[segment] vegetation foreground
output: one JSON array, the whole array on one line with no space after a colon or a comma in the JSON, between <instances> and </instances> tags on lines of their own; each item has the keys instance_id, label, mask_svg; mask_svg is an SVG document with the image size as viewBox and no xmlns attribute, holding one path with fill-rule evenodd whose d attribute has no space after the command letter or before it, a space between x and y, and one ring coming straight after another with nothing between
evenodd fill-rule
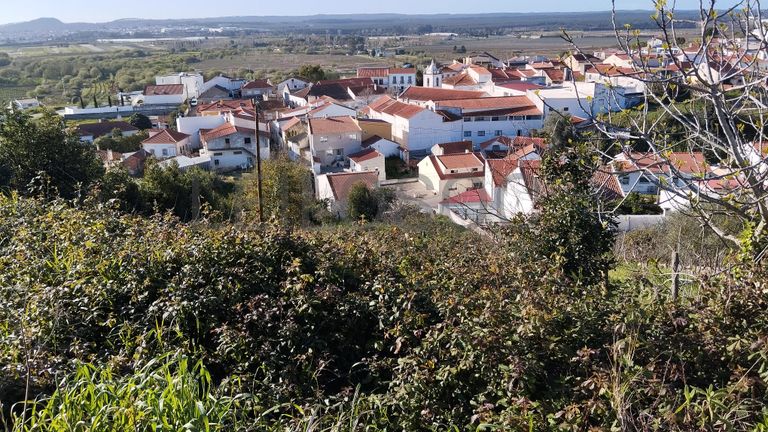
<instances>
[{"instance_id":1,"label":"vegetation foreground","mask_svg":"<svg viewBox=\"0 0 768 432\"><path fill-rule=\"evenodd\" d=\"M145 430L298 430L307 431L490 430L768 430L768 343L766 273L734 258L730 271L688 284L675 302L666 283L639 279L611 280L613 234L580 207L573 190L547 199L538 217L521 221L492 240L462 230L445 221L405 211L389 222L295 231L277 226L214 225L204 220L187 225L170 216L128 216L103 204L7 197L0 200L0 332L0 400L5 428L10 431Z\"/></svg>"}]
</instances>

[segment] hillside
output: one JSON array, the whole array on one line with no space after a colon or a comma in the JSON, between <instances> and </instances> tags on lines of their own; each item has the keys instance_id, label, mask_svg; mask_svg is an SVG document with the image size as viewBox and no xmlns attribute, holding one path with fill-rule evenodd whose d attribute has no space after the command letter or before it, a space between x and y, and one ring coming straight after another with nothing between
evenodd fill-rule
<instances>
[{"instance_id":1,"label":"hillside","mask_svg":"<svg viewBox=\"0 0 768 432\"><path fill-rule=\"evenodd\" d=\"M557 214L519 223L492 242L447 223L414 213L386 223L294 230L277 227L213 226L204 221L185 226L171 218L126 216L105 207L11 197L0 199L0 329L0 403L13 431L70 429L78 421L85 430L144 430L162 418L170 429L255 430L442 430L452 424L459 430L543 430L624 427L634 431L654 424L665 430L696 430L730 420L742 430L767 426L765 372L766 293L755 284L762 276L722 277L691 285L679 303L670 302L663 280L606 279L601 274L611 265L601 228L580 212L565 210L577 201L559 201ZM21 420L24 396L41 402Z\"/></svg>"}]
</instances>

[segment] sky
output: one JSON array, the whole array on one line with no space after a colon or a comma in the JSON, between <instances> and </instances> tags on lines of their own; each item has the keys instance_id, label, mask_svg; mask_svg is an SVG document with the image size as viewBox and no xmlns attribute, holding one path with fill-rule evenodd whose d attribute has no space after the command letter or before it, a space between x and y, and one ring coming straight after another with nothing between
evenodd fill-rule
<instances>
[{"instance_id":1,"label":"sky","mask_svg":"<svg viewBox=\"0 0 768 432\"><path fill-rule=\"evenodd\" d=\"M610 0L546 0L542 1L520 0L487 0L480 2L457 0L386 0L382 1L340 0L293 0L286 2L263 0L228 0L222 3L222 7L216 7L217 3L208 0L1 0L0 11L0 23L21 22L43 17L57 18L65 22L103 22L124 18L195 18L229 16L298 15L348 13L482 13L505 12L597 11L610 9ZM653 0L616 0L618 9L652 9ZM698 0L677 0L677 9L696 9L699 4ZM735 0L719 0L724 5L733 4Z\"/></svg>"}]
</instances>

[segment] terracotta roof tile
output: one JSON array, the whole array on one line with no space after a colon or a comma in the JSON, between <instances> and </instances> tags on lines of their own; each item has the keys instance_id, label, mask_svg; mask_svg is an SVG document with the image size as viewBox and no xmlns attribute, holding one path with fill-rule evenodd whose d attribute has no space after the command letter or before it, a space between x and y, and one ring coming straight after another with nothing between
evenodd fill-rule
<instances>
[{"instance_id":1,"label":"terracotta roof tile","mask_svg":"<svg viewBox=\"0 0 768 432\"><path fill-rule=\"evenodd\" d=\"M314 118L310 118L308 121L310 134L331 134L357 132L361 132L361 128L357 124L352 117L346 116L344 117Z\"/></svg>"},{"instance_id":2,"label":"terracotta roof tile","mask_svg":"<svg viewBox=\"0 0 768 432\"><path fill-rule=\"evenodd\" d=\"M375 159L381 157L383 158L383 154L382 154L373 148L369 147L361 151L351 154L347 157L357 163L359 163Z\"/></svg>"},{"instance_id":3,"label":"terracotta roof tile","mask_svg":"<svg viewBox=\"0 0 768 432\"><path fill-rule=\"evenodd\" d=\"M142 142L144 144L158 144L177 143L189 138L189 135L179 132L168 129L166 129L150 137Z\"/></svg>"},{"instance_id":4,"label":"terracotta roof tile","mask_svg":"<svg viewBox=\"0 0 768 432\"><path fill-rule=\"evenodd\" d=\"M144 94L146 96L176 95L184 94L184 85L178 84L172 84L170 85L150 85L145 87Z\"/></svg>"},{"instance_id":5,"label":"terracotta roof tile","mask_svg":"<svg viewBox=\"0 0 768 432\"><path fill-rule=\"evenodd\" d=\"M437 101L461 99L478 98L485 96L487 94L482 91L471 91L436 88L421 87L411 86L400 95L400 99L422 101Z\"/></svg>"},{"instance_id":6,"label":"terracotta roof tile","mask_svg":"<svg viewBox=\"0 0 768 432\"><path fill-rule=\"evenodd\" d=\"M327 174L327 178L336 201L344 201L348 198L349 193L353 186L359 183L365 184L368 188L374 188L378 186L378 173L374 172L364 172L346 173Z\"/></svg>"}]
</instances>

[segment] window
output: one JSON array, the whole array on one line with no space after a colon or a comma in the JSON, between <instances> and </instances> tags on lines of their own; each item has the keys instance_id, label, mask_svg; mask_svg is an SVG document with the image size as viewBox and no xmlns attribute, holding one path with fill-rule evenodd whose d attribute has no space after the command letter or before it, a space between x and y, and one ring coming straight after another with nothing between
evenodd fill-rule
<instances>
[{"instance_id":1,"label":"window","mask_svg":"<svg viewBox=\"0 0 768 432\"><path fill-rule=\"evenodd\" d=\"M164 156L168 156L168 149L162 149L162 155Z\"/></svg>"},{"instance_id":2,"label":"window","mask_svg":"<svg viewBox=\"0 0 768 432\"><path fill-rule=\"evenodd\" d=\"M519 130L518 128L517 132L517 136L522 136L522 130Z\"/></svg>"},{"instance_id":3,"label":"window","mask_svg":"<svg viewBox=\"0 0 768 432\"><path fill-rule=\"evenodd\" d=\"M404 81L404 77L402 75L400 78L400 83L401 85L405 83Z\"/></svg>"},{"instance_id":4,"label":"window","mask_svg":"<svg viewBox=\"0 0 768 432\"><path fill-rule=\"evenodd\" d=\"M491 121L495 121L494 122L500 121L500 117L496 116L492 117L491 116Z\"/></svg>"},{"instance_id":5,"label":"window","mask_svg":"<svg viewBox=\"0 0 768 432\"><path fill-rule=\"evenodd\" d=\"M251 144L251 142L252 142L250 137L246 137L244 140L244 144Z\"/></svg>"},{"instance_id":6,"label":"window","mask_svg":"<svg viewBox=\"0 0 768 432\"><path fill-rule=\"evenodd\" d=\"M343 149L337 149L335 154L338 156L344 155L343 154Z\"/></svg>"},{"instance_id":7,"label":"window","mask_svg":"<svg viewBox=\"0 0 768 432\"><path fill-rule=\"evenodd\" d=\"M350 134L349 136L349 140L350 139L354 140L357 139L357 135L355 134Z\"/></svg>"},{"instance_id":8,"label":"window","mask_svg":"<svg viewBox=\"0 0 768 432\"><path fill-rule=\"evenodd\" d=\"M475 121L487 121L487 118L485 117L479 116L481 117L477 117L476 116Z\"/></svg>"},{"instance_id":9,"label":"window","mask_svg":"<svg viewBox=\"0 0 768 432\"><path fill-rule=\"evenodd\" d=\"M486 134L486 132L484 131L478 131L477 134L478 137L484 137Z\"/></svg>"},{"instance_id":10,"label":"window","mask_svg":"<svg viewBox=\"0 0 768 432\"><path fill-rule=\"evenodd\" d=\"M626 176L621 176L621 184L624 185L629 185L630 181L630 177L625 175Z\"/></svg>"},{"instance_id":11,"label":"window","mask_svg":"<svg viewBox=\"0 0 768 432\"><path fill-rule=\"evenodd\" d=\"M525 116L513 116L510 118L514 121L520 121L525 120Z\"/></svg>"},{"instance_id":12,"label":"window","mask_svg":"<svg viewBox=\"0 0 768 432\"><path fill-rule=\"evenodd\" d=\"M464 131L464 137L470 137L472 136L472 132L470 131Z\"/></svg>"},{"instance_id":13,"label":"window","mask_svg":"<svg viewBox=\"0 0 768 432\"><path fill-rule=\"evenodd\" d=\"M450 173L453 174L457 172L456 170L450 170Z\"/></svg>"},{"instance_id":14,"label":"window","mask_svg":"<svg viewBox=\"0 0 768 432\"><path fill-rule=\"evenodd\" d=\"M412 84L413 83L412 78L413 77L409 76L407 82L408 80L408 84Z\"/></svg>"},{"instance_id":15,"label":"window","mask_svg":"<svg viewBox=\"0 0 768 432\"><path fill-rule=\"evenodd\" d=\"M555 110L553 108L549 107L548 110L548 112L552 112Z\"/></svg>"},{"instance_id":16,"label":"window","mask_svg":"<svg viewBox=\"0 0 768 432\"><path fill-rule=\"evenodd\" d=\"M225 138L225 144L230 144L230 140L229 138Z\"/></svg>"},{"instance_id":17,"label":"window","mask_svg":"<svg viewBox=\"0 0 768 432\"><path fill-rule=\"evenodd\" d=\"M569 107L564 107L563 110L564 112L568 112L569 111Z\"/></svg>"},{"instance_id":18,"label":"window","mask_svg":"<svg viewBox=\"0 0 768 432\"><path fill-rule=\"evenodd\" d=\"M436 78L436 84L439 88L440 84L440 78L438 78L440 77Z\"/></svg>"},{"instance_id":19,"label":"window","mask_svg":"<svg viewBox=\"0 0 768 432\"><path fill-rule=\"evenodd\" d=\"M479 171L479 168L472 168L472 172L476 172Z\"/></svg>"},{"instance_id":20,"label":"window","mask_svg":"<svg viewBox=\"0 0 768 432\"><path fill-rule=\"evenodd\" d=\"M473 121L471 117L464 117L464 122L471 122Z\"/></svg>"},{"instance_id":21,"label":"window","mask_svg":"<svg viewBox=\"0 0 768 432\"><path fill-rule=\"evenodd\" d=\"M500 146L499 144L495 144L492 146L492 150L495 151L500 151Z\"/></svg>"},{"instance_id":22,"label":"window","mask_svg":"<svg viewBox=\"0 0 768 432\"><path fill-rule=\"evenodd\" d=\"M215 159L214 162L215 166L219 166L220 162L218 159Z\"/></svg>"},{"instance_id":23,"label":"window","mask_svg":"<svg viewBox=\"0 0 768 432\"><path fill-rule=\"evenodd\" d=\"M217 156L223 156L223 153L220 152L216 152L212 155Z\"/></svg>"},{"instance_id":24,"label":"window","mask_svg":"<svg viewBox=\"0 0 768 432\"><path fill-rule=\"evenodd\" d=\"M649 181L646 177L642 176L641 178L640 176L639 183L643 183L645 184L649 183Z\"/></svg>"},{"instance_id":25,"label":"window","mask_svg":"<svg viewBox=\"0 0 768 432\"><path fill-rule=\"evenodd\" d=\"M320 137L320 142L328 142L328 138L326 137Z\"/></svg>"},{"instance_id":26,"label":"window","mask_svg":"<svg viewBox=\"0 0 768 432\"><path fill-rule=\"evenodd\" d=\"M502 130L496 130L494 133L494 135L498 137L501 136L502 136L503 132Z\"/></svg>"},{"instance_id":27,"label":"window","mask_svg":"<svg viewBox=\"0 0 768 432\"><path fill-rule=\"evenodd\" d=\"M242 151L236 151L235 150L234 155L241 155L242 153Z\"/></svg>"}]
</instances>

